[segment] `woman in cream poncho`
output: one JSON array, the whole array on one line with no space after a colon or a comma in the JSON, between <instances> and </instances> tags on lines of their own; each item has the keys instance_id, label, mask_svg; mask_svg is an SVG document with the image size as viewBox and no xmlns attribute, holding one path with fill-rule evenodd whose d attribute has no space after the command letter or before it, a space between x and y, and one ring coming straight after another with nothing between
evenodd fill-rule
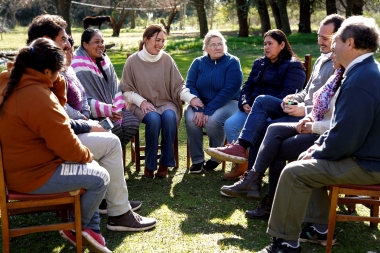
<instances>
[{"instance_id":1,"label":"woman in cream poncho","mask_svg":"<svg viewBox=\"0 0 380 253\"><path fill-rule=\"evenodd\" d=\"M166 32L161 25L150 25L146 29L143 35L143 39L139 45L139 51L129 57L124 67L121 81L120 81L122 92L128 108L139 120L145 124L146 153L144 175L149 178L153 178L157 165L158 140L160 132L162 132L161 149L162 154L159 163L159 168L155 176L163 178L167 176L168 172L168 167L175 167L174 153L173 146L176 132L182 116L182 100L190 104L194 107L202 107L203 105L201 101L193 95L185 88L183 78L179 72L176 64L169 54L162 50L166 39Z\"/></svg>"}]
</instances>

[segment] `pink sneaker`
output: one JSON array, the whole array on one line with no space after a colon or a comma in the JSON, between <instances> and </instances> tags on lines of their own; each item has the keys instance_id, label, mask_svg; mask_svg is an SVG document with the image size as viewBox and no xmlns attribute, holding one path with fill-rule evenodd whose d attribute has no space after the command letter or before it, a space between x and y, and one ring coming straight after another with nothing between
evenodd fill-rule
<instances>
[{"instance_id":1,"label":"pink sneaker","mask_svg":"<svg viewBox=\"0 0 380 253\"><path fill-rule=\"evenodd\" d=\"M92 253L113 253L106 247L104 238L102 235L95 232L89 228L86 228L82 230L82 234L83 242L84 246L88 248Z\"/></svg>"},{"instance_id":2,"label":"pink sneaker","mask_svg":"<svg viewBox=\"0 0 380 253\"><path fill-rule=\"evenodd\" d=\"M246 162L248 157L246 149L238 144L232 143L233 144L228 144L224 147L210 148L205 149L205 152L212 157L218 160L224 161L228 161L239 164L242 164Z\"/></svg>"},{"instance_id":3,"label":"pink sneaker","mask_svg":"<svg viewBox=\"0 0 380 253\"><path fill-rule=\"evenodd\" d=\"M71 244L76 247L76 237L72 231L70 230L60 230L59 232L61 236Z\"/></svg>"}]
</instances>

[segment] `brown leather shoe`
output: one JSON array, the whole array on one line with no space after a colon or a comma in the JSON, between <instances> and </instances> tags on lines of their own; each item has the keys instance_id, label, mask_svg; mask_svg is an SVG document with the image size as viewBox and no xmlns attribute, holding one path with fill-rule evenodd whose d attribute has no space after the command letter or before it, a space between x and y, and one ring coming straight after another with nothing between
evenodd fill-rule
<instances>
[{"instance_id":1,"label":"brown leather shoe","mask_svg":"<svg viewBox=\"0 0 380 253\"><path fill-rule=\"evenodd\" d=\"M154 172L150 170L146 167L144 169L144 176L147 178L154 178Z\"/></svg>"},{"instance_id":2,"label":"brown leather shoe","mask_svg":"<svg viewBox=\"0 0 380 253\"><path fill-rule=\"evenodd\" d=\"M168 174L168 167L161 165L160 163L159 166L157 173L156 171L156 177L162 178L166 178Z\"/></svg>"},{"instance_id":3,"label":"brown leather shoe","mask_svg":"<svg viewBox=\"0 0 380 253\"><path fill-rule=\"evenodd\" d=\"M235 180L237 179L244 174L247 170L248 165L248 161L243 164L234 164L234 166L231 170L231 171L225 174L224 173L223 179L228 180Z\"/></svg>"},{"instance_id":4,"label":"brown leather shoe","mask_svg":"<svg viewBox=\"0 0 380 253\"><path fill-rule=\"evenodd\" d=\"M259 200L260 198L260 193L261 185L263 174L260 173L253 170L244 173L241 180L232 185L228 186L224 186L222 187L220 192L223 196L232 197L245 197L254 199Z\"/></svg>"},{"instance_id":5,"label":"brown leather shoe","mask_svg":"<svg viewBox=\"0 0 380 253\"><path fill-rule=\"evenodd\" d=\"M262 219L266 220L269 219L270 214L273 201L273 197L270 197L266 194L264 198L262 200L260 204L256 209L252 210L248 210L245 212L245 216L250 219Z\"/></svg>"},{"instance_id":6,"label":"brown leather shoe","mask_svg":"<svg viewBox=\"0 0 380 253\"><path fill-rule=\"evenodd\" d=\"M154 227L156 223L156 219L144 217L130 210L120 217L108 217L107 228L107 229L115 231L141 231L150 229Z\"/></svg>"}]
</instances>

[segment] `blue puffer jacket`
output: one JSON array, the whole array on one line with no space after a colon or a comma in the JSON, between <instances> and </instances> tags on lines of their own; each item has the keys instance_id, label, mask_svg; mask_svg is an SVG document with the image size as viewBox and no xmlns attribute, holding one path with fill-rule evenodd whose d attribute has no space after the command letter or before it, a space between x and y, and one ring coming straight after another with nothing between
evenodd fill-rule
<instances>
[{"instance_id":1,"label":"blue puffer jacket","mask_svg":"<svg viewBox=\"0 0 380 253\"><path fill-rule=\"evenodd\" d=\"M255 60L253 64L252 69L247 80L244 84L239 101L239 109L243 111L243 105L246 104L252 105L256 97L260 95L270 95L281 99L290 94L294 94L296 90L301 91L306 79L306 74L302 66L301 62L295 59L281 59L281 56L275 63L271 63L270 59L263 57Z\"/></svg>"}]
</instances>

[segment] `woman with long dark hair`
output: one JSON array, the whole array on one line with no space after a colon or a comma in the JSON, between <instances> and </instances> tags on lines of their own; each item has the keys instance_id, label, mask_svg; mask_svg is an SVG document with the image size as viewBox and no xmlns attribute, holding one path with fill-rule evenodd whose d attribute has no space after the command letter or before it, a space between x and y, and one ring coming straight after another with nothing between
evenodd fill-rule
<instances>
[{"instance_id":1,"label":"woman with long dark hair","mask_svg":"<svg viewBox=\"0 0 380 253\"><path fill-rule=\"evenodd\" d=\"M81 44L75 52L71 64L78 78L84 87L86 92L91 111L91 118L99 121L108 116L113 123L112 132L119 137L123 149L125 149L126 144L131 140L138 130L139 126L139 121L132 113L126 110L119 83L115 70L109 58L106 54L103 36L100 30L89 28L82 33L81 40Z\"/></svg>"},{"instance_id":2,"label":"woman with long dark hair","mask_svg":"<svg viewBox=\"0 0 380 253\"><path fill-rule=\"evenodd\" d=\"M72 191L82 188L86 190L81 197L82 233L84 245L94 252L111 252L105 245L105 241L100 232L100 218L97 209L105 194L109 183L109 175L107 171L93 160L93 155L87 147L83 146L70 127L69 118L63 107L66 100L65 88L54 87L61 84L59 73L65 66L65 53L52 40L44 38L34 40L29 46L20 49L11 72L1 72L0 87L8 80L0 101L0 139L4 160L5 179L7 188L15 191L32 194L45 194ZM75 236L70 230L60 231L61 236L76 246Z\"/></svg>"},{"instance_id":3,"label":"woman with long dark hair","mask_svg":"<svg viewBox=\"0 0 380 253\"><path fill-rule=\"evenodd\" d=\"M261 122L266 122L268 119L254 118L261 116L250 112L256 98L262 96L271 96L282 99L288 95L293 94L301 90L306 78L306 75L301 63L297 56L293 51L289 43L285 34L279 29L274 29L264 33L264 56L259 58L254 61L250 74L242 89L238 104L239 110L233 115L225 121L224 129L226 134L227 140L230 144L234 142L238 141L239 134L242 130L246 130L245 125L251 125L246 123L250 120L256 123ZM236 164L232 171L224 175L224 179L236 179L246 171L249 162L241 164ZM254 138L259 138L255 133L244 131L249 141L255 142ZM205 151L217 159L220 159L209 152L216 150L211 148ZM246 148L252 145L248 142L240 141Z\"/></svg>"}]
</instances>

